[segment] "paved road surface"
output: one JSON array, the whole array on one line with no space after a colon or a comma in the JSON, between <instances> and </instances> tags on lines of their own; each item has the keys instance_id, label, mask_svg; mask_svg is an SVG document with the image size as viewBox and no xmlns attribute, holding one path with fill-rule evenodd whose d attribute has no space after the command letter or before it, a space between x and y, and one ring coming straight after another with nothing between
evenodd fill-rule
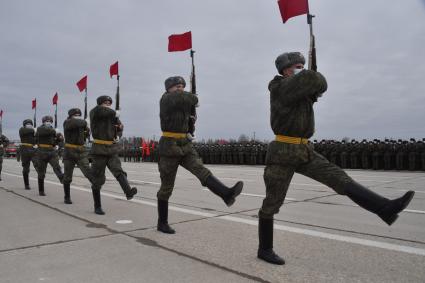
<instances>
[{"instance_id":1,"label":"paved road surface","mask_svg":"<svg viewBox=\"0 0 425 283\"><path fill-rule=\"evenodd\" d=\"M179 169L175 190L170 203L170 222L177 232L174 236L156 232L156 195L160 181L156 163L123 163L132 184L138 187L139 193L133 201L127 201L110 173L102 192L103 207L107 215L99 216L94 214L90 186L77 168L72 188L72 205L64 205L62 187L50 169L46 179L46 197L38 196L36 175L32 167L31 180L32 191L24 191L20 164L14 160L4 160L0 189L0 282L232 282L425 282L425 173L351 170L347 171L353 178L388 197L397 197L409 188L418 191L411 204L394 225L389 227L374 215L355 206L349 199L335 194L331 189L300 175L295 175L285 204L276 218L275 231L275 250L288 261L285 266L274 266L256 259L257 239L257 215L265 190L262 178L263 166L239 166L209 165L210 170L229 185L240 179L246 183L243 193L232 208L227 208L218 197L201 187L198 180L183 168Z\"/></svg>"}]
</instances>

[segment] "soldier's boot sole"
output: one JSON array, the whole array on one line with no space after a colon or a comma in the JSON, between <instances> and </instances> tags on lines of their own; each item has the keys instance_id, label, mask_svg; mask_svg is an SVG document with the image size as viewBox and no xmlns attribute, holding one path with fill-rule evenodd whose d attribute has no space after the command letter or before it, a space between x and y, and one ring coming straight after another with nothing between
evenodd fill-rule
<instances>
[{"instance_id":1,"label":"soldier's boot sole","mask_svg":"<svg viewBox=\"0 0 425 283\"><path fill-rule=\"evenodd\" d=\"M138 191L137 192L137 188L134 187L130 189L130 191L125 193L126 195L127 200L131 200L134 196L135 195L136 195Z\"/></svg>"},{"instance_id":2,"label":"soldier's boot sole","mask_svg":"<svg viewBox=\"0 0 425 283\"><path fill-rule=\"evenodd\" d=\"M269 263L271 263L277 265L284 265L285 263L284 259L279 256L271 249L263 250L265 249L258 249L257 257Z\"/></svg>"},{"instance_id":3,"label":"soldier's boot sole","mask_svg":"<svg viewBox=\"0 0 425 283\"><path fill-rule=\"evenodd\" d=\"M415 193L414 191L407 191L402 197L392 200L388 201L390 202L378 212L378 216L385 222L389 225L391 225L397 220L398 216L398 214L406 208L412 200Z\"/></svg>"},{"instance_id":4,"label":"soldier's boot sole","mask_svg":"<svg viewBox=\"0 0 425 283\"><path fill-rule=\"evenodd\" d=\"M235 201L237 196L241 194L243 188L243 184L244 185L242 181L238 181L231 189L232 190L232 194L228 197L224 199L224 201L228 207L232 206L233 205Z\"/></svg>"}]
</instances>

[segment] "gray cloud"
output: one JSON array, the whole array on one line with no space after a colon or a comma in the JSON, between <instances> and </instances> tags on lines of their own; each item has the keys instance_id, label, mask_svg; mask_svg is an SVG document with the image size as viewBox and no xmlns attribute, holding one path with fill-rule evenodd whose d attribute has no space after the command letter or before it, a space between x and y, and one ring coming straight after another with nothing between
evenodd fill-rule
<instances>
[{"instance_id":1,"label":"gray cloud","mask_svg":"<svg viewBox=\"0 0 425 283\"><path fill-rule=\"evenodd\" d=\"M116 81L109 78L108 69L110 64L119 59L121 76L122 112L126 136L160 136L158 100L163 92L163 80L170 75L180 74L189 80L190 60L188 52L167 53L167 35L192 30L196 61L200 107L197 128L198 138L227 138L255 132L260 139L270 139L268 81L275 75L274 58L283 51L300 50L306 54L308 50L308 27L304 16L294 18L282 25L276 2L263 0L165 1L94 1L29 1L17 0L3 3L0 13L0 26L2 71L0 75L0 108L5 110L3 132L10 137L17 137L17 129L24 118L32 117L31 100L36 96L39 104L38 115L54 113L51 98L55 92L59 91L60 121L64 119L69 108L76 106L83 107L83 97L74 85L83 75L88 74L89 106L94 106L96 96L104 94L114 95ZM315 23L319 69L328 79L329 89L316 106L317 138L366 137L422 137L425 99L424 75L425 1L407 1L403 3L380 0L370 1L366 5L355 1L310 1L311 12L316 14Z\"/></svg>"}]
</instances>

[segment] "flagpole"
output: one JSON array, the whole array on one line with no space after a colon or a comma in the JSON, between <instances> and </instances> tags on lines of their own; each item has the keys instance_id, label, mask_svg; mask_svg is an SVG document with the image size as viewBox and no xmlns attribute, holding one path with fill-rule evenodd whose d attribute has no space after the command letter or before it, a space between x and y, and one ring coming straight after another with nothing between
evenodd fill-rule
<instances>
[{"instance_id":1,"label":"flagpole","mask_svg":"<svg viewBox=\"0 0 425 283\"><path fill-rule=\"evenodd\" d=\"M309 56L308 69L310 70L317 71L316 53L315 42L315 37L313 33L313 19L315 16L309 13L307 15L307 23L309 24L310 36L310 45Z\"/></svg>"},{"instance_id":2,"label":"flagpole","mask_svg":"<svg viewBox=\"0 0 425 283\"><path fill-rule=\"evenodd\" d=\"M86 85L85 92L85 96L84 101L85 105L84 114L84 120L87 120L87 87Z\"/></svg>"},{"instance_id":3,"label":"flagpole","mask_svg":"<svg viewBox=\"0 0 425 283\"><path fill-rule=\"evenodd\" d=\"M57 129L57 102L55 105L55 129Z\"/></svg>"},{"instance_id":4,"label":"flagpole","mask_svg":"<svg viewBox=\"0 0 425 283\"><path fill-rule=\"evenodd\" d=\"M192 63L191 78L190 80L191 84L191 92L194 94L196 94L196 88L195 73L194 56L195 51L192 48L190 51L191 63Z\"/></svg>"},{"instance_id":5,"label":"flagpole","mask_svg":"<svg viewBox=\"0 0 425 283\"><path fill-rule=\"evenodd\" d=\"M34 128L38 127L36 125L36 119L37 109L37 105L36 103L34 110ZM36 99L35 100L36 102Z\"/></svg>"}]
</instances>

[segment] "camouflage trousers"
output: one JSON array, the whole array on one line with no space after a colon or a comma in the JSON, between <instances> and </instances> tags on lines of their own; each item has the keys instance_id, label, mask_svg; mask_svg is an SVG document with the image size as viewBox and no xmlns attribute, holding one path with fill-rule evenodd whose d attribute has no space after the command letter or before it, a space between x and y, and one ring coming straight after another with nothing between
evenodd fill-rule
<instances>
[{"instance_id":1,"label":"camouflage trousers","mask_svg":"<svg viewBox=\"0 0 425 283\"><path fill-rule=\"evenodd\" d=\"M170 197L172 193L179 164L198 178L203 186L205 186L206 180L211 174L211 173L203 164L191 143L179 144L172 140L167 138L161 138L159 146L160 146L160 157L158 165L161 181L161 187L157 194L158 199L167 201Z\"/></svg>"},{"instance_id":2,"label":"camouflage trousers","mask_svg":"<svg viewBox=\"0 0 425 283\"><path fill-rule=\"evenodd\" d=\"M34 148L30 147L23 147L21 144L20 153L21 162L23 169L22 173L25 174L29 174L30 170L30 166L31 162L32 162L35 169L36 169L36 162L35 157L36 151Z\"/></svg>"},{"instance_id":3,"label":"camouflage trousers","mask_svg":"<svg viewBox=\"0 0 425 283\"><path fill-rule=\"evenodd\" d=\"M115 178L119 178L120 174L121 175L127 176L126 172L122 169L121 162L117 153L110 155L105 155L91 154L92 160L91 173L92 171L92 189L96 190L100 190L105 183L106 179L105 172L106 166L108 168Z\"/></svg>"},{"instance_id":4,"label":"camouflage trousers","mask_svg":"<svg viewBox=\"0 0 425 283\"><path fill-rule=\"evenodd\" d=\"M76 165L77 165L85 177L91 182L93 178L88 158L88 153L85 148L80 149L76 148L65 148L64 153L63 161L64 165L64 175L63 184L69 184L72 182L73 172Z\"/></svg>"},{"instance_id":5,"label":"camouflage trousers","mask_svg":"<svg viewBox=\"0 0 425 283\"><path fill-rule=\"evenodd\" d=\"M50 164L54 172L60 181L62 182L63 178L63 175L61 165L60 167L57 151L53 149L42 149L38 148L35 154L36 165L35 168L38 174L38 178L40 179L44 179L46 174L47 164Z\"/></svg>"},{"instance_id":6,"label":"camouflage trousers","mask_svg":"<svg viewBox=\"0 0 425 283\"><path fill-rule=\"evenodd\" d=\"M260 218L273 218L273 215L278 213L284 201L292 178L295 172L311 178L330 187L339 194L344 195L347 184L355 181L350 177L340 168L334 164L329 162L326 158L314 151L311 145L302 145L281 143L275 141L270 143L266 159L266 165L263 178L266 186L266 195L259 213Z\"/></svg>"}]
</instances>

